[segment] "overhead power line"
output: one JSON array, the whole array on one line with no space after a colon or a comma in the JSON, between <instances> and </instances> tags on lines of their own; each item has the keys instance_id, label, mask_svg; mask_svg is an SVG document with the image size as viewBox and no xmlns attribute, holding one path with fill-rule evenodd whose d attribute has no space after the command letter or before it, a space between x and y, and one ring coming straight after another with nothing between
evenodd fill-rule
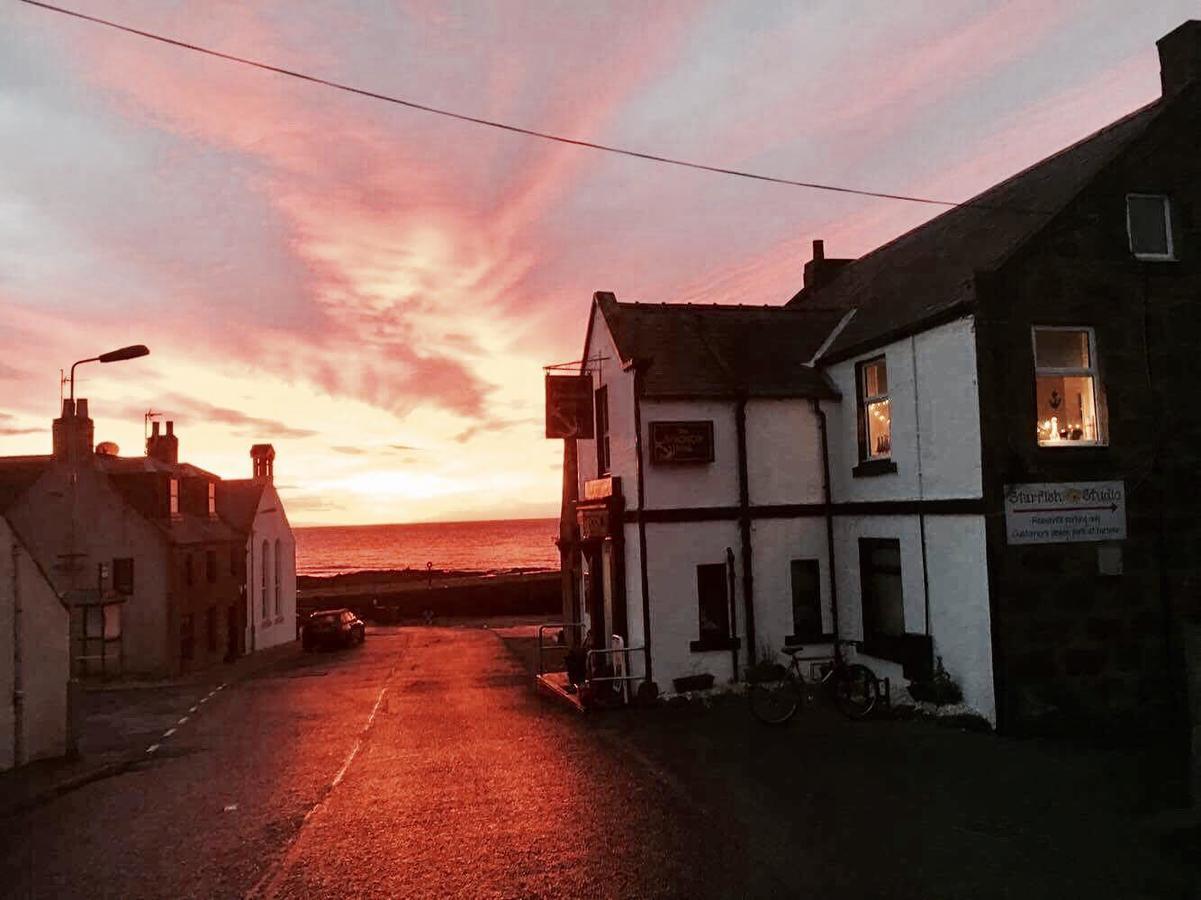
<instances>
[{"instance_id":1,"label":"overhead power line","mask_svg":"<svg viewBox=\"0 0 1201 900\"><path fill-rule=\"evenodd\" d=\"M361 88L161 35L37 0L18 0L24 4L57 13L186 50L297 79L329 88L461 121L540 139L668 165L800 188L948 207L970 205L985 209L1002 209L985 204L951 201L796 180L690 161L577 139L465 114ZM1010 207L1010 211L1033 213L1046 212L1037 210L1015 210Z\"/></svg>"}]
</instances>

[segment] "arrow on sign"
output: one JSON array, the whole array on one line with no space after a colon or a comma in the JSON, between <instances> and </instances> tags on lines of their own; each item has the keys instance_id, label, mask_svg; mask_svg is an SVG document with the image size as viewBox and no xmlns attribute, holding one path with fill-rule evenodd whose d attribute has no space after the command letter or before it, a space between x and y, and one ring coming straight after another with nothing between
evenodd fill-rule
<instances>
[{"instance_id":1,"label":"arrow on sign","mask_svg":"<svg viewBox=\"0 0 1201 900\"><path fill-rule=\"evenodd\" d=\"M1117 503L1112 503L1107 506L1088 506L1063 508L1059 507L1041 508L1033 508L1025 509L1015 508L1012 512L1019 513L1040 513L1086 511L1108 510L1115 513L1117 509Z\"/></svg>"}]
</instances>

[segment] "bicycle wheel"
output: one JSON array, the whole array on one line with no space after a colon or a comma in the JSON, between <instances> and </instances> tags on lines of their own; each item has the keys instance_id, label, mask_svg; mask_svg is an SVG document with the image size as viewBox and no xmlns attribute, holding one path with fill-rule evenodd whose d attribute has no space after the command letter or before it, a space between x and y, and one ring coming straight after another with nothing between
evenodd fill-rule
<instances>
[{"instance_id":1,"label":"bicycle wheel","mask_svg":"<svg viewBox=\"0 0 1201 900\"><path fill-rule=\"evenodd\" d=\"M842 713L852 719L862 719L871 713L878 700L879 692L878 680L870 669L860 664L853 664L844 667L835 673L834 694L836 704Z\"/></svg>"},{"instance_id":2,"label":"bicycle wheel","mask_svg":"<svg viewBox=\"0 0 1201 900\"><path fill-rule=\"evenodd\" d=\"M801 705L800 685L791 678L774 680L758 681L750 685L749 700L752 713L759 721L769 725L780 725L792 718Z\"/></svg>"}]
</instances>

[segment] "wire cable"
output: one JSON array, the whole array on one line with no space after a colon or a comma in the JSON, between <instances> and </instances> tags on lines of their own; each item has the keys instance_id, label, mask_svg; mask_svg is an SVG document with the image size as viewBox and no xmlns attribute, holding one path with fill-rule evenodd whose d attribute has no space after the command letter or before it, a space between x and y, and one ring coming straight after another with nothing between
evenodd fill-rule
<instances>
[{"instance_id":1,"label":"wire cable","mask_svg":"<svg viewBox=\"0 0 1201 900\"><path fill-rule=\"evenodd\" d=\"M1010 208L970 202L959 202L790 179L696 162L568 137L465 114L361 88L180 40L37 0L17 0L22 3L186 50L289 77L337 90L465 122L558 143L679 167L770 183L815 190L947 207L971 206L983 209L1002 209L1033 214L1046 214L1044 210Z\"/></svg>"}]
</instances>

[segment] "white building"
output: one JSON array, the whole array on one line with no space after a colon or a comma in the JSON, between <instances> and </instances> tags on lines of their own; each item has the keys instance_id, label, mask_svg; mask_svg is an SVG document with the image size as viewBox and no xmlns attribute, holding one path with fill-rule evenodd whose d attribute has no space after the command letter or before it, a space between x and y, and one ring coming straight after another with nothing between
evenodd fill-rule
<instances>
[{"instance_id":1,"label":"white building","mask_svg":"<svg viewBox=\"0 0 1201 900\"><path fill-rule=\"evenodd\" d=\"M69 610L6 519L0 514L0 699L0 771L38 759L65 755L68 745ZM0 503L3 499L4 485L0 483Z\"/></svg>"},{"instance_id":2,"label":"white building","mask_svg":"<svg viewBox=\"0 0 1201 900\"><path fill-rule=\"evenodd\" d=\"M250 479L221 481L217 487L217 504L220 516L246 539L243 587L246 621L245 646L250 653L295 640L297 636L295 540L283 504L273 483L274 448L269 444L256 444L250 449L254 476Z\"/></svg>"}]
</instances>

